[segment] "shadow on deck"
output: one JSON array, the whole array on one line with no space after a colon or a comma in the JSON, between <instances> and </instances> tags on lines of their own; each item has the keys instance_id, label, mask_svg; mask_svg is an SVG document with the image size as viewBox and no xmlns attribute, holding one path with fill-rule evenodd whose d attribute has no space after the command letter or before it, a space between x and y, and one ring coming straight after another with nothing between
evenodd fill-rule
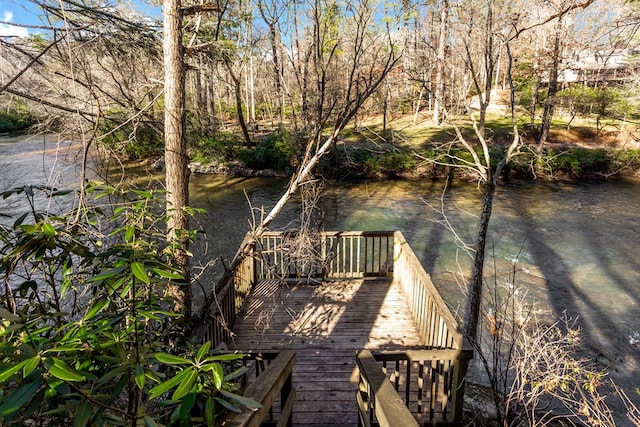
<instances>
[{"instance_id":1,"label":"shadow on deck","mask_svg":"<svg viewBox=\"0 0 640 427\"><path fill-rule=\"evenodd\" d=\"M243 351L296 350L296 362L293 373L293 383L296 390L294 425L357 425L358 411L355 395L358 385L358 371L356 365L356 352L361 349L380 350L398 350L410 348L423 348L424 342L406 304L401 288L389 278L375 279L355 279L324 282L318 285L299 283L288 285L275 280L261 282L254 288L236 322L235 350Z\"/></svg>"},{"instance_id":2,"label":"shadow on deck","mask_svg":"<svg viewBox=\"0 0 640 427\"><path fill-rule=\"evenodd\" d=\"M407 426L451 424L461 419L466 368L472 352L462 349L463 338L452 315L400 232L344 232L318 235L311 255L296 253L296 236L268 232L255 241L230 280L217 294L217 303L206 338L216 346L224 343L229 349L256 354L278 352L289 355L293 367L281 375L271 371L264 382L271 381L269 419L283 425L322 425ZM278 408L278 400L289 403L293 400L292 411ZM236 425L261 425L257 422Z\"/></svg>"}]
</instances>

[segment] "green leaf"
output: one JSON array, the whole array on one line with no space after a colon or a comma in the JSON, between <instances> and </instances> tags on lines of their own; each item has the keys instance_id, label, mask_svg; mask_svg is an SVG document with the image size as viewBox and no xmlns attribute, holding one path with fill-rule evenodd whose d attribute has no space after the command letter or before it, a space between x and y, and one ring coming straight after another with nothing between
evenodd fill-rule
<instances>
[{"instance_id":1,"label":"green leaf","mask_svg":"<svg viewBox=\"0 0 640 427\"><path fill-rule=\"evenodd\" d=\"M158 424L148 415L144 415L143 419L144 421L144 426L147 427L158 427Z\"/></svg>"},{"instance_id":2,"label":"green leaf","mask_svg":"<svg viewBox=\"0 0 640 427\"><path fill-rule=\"evenodd\" d=\"M93 277L88 280L89 282L93 282L97 281L104 280L111 278L125 271L126 267L127 266L119 266L101 273Z\"/></svg>"},{"instance_id":3,"label":"green leaf","mask_svg":"<svg viewBox=\"0 0 640 427\"><path fill-rule=\"evenodd\" d=\"M201 360L203 359L206 354L208 354L209 350L211 346L211 342L210 341L206 341L199 349L196 356L196 360L200 361Z\"/></svg>"},{"instance_id":4,"label":"green leaf","mask_svg":"<svg viewBox=\"0 0 640 427\"><path fill-rule=\"evenodd\" d=\"M31 359L26 359L14 365L9 366L8 368L1 372L0 373L0 383L1 383L12 377L12 376L24 367L29 363Z\"/></svg>"},{"instance_id":5,"label":"green leaf","mask_svg":"<svg viewBox=\"0 0 640 427\"><path fill-rule=\"evenodd\" d=\"M94 388L98 388L106 384L114 379L119 376L127 372L129 367L125 366L115 366L102 377L94 383ZM112 363L112 365L115 365L119 362L114 360L107 363Z\"/></svg>"},{"instance_id":6,"label":"green leaf","mask_svg":"<svg viewBox=\"0 0 640 427\"><path fill-rule=\"evenodd\" d=\"M183 378L178 386L174 392L171 399L175 401L179 400L190 392L196 383L198 376L198 372L195 367L191 367L180 373L184 374Z\"/></svg>"},{"instance_id":7,"label":"green leaf","mask_svg":"<svg viewBox=\"0 0 640 427\"><path fill-rule=\"evenodd\" d=\"M241 359L245 357L246 355L238 353L229 353L227 354L221 354L207 357L206 361L228 361Z\"/></svg>"},{"instance_id":8,"label":"green leaf","mask_svg":"<svg viewBox=\"0 0 640 427\"><path fill-rule=\"evenodd\" d=\"M222 385L224 373L223 369L221 365L217 363L215 363L214 365L213 363L212 371L215 388L220 391Z\"/></svg>"},{"instance_id":9,"label":"green leaf","mask_svg":"<svg viewBox=\"0 0 640 427\"><path fill-rule=\"evenodd\" d=\"M153 197L153 193L149 191L145 190L139 190L135 189L137 190L133 190L134 193L144 198L145 199L150 199Z\"/></svg>"},{"instance_id":10,"label":"green leaf","mask_svg":"<svg viewBox=\"0 0 640 427\"><path fill-rule=\"evenodd\" d=\"M130 226L126 228L126 231L124 239L125 239L125 242L131 242L135 236L135 227L131 226Z\"/></svg>"},{"instance_id":11,"label":"green leaf","mask_svg":"<svg viewBox=\"0 0 640 427\"><path fill-rule=\"evenodd\" d=\"M21 321L20 317L17 316L10 312L6 309L2 307L0 307L0 318L16 323Z\"/></svg>"},{"instance_id":12,"label":"green leaf","mask_svg":"<svg viewBox=\"0 0 640 427\"><path fill-rule=\"evenodd\" d=\"M184 276L178 273L152 267L151 270L159 276L164 278L176 280L184 280Z\"/></svg>"},{"instance_id":13,"label":"green leaf","mask_svg":"<svg viewBox=\"0 0 640 427\"><path fill-rule=\"evenodd\" d=\"M213 400L211 396L209 396L206 402L205 407L205 422L208 427L213 427L215 423L215 405Z\"/></svg>"},{"instance_id":14,"label":"green leaf","mask_svg":"<svg viewBox=\"0 0 640 427\"><path fill-rule=\"evenodd\" d=\"M191 414L190 414L196 399L196 393L190 393L185 396L180 405L179 414L180 426L186 426L191 425Z\"/></svg>"},{"instance_id":15,"label":"green leaf","mask_svg":"<svg viewBox=\"0 0 640 427\"><path fill-rule=\"evenodd\" d=\"M55 377L65 381L73 382L77 382L85 380L85 377L80 374L76 371L71 369L63 360L54 357L52 358L53 364L49 368L49 373Z\"/></svg>"},{"instance_id":16,"label":"green leaf","mask_svg":"<svg viewBox=\"0 0 640 427\"><path fill-rule=\"evenodd\" d=\"M221 404L226 409L236 413L241 413L242 411L238 406L231 402L227 401L227 400L216 397L215 400Z\"/></svg>"},{"instance_id":17,"label":"green leaf","mask_svg":"<svg viewBox=\"0 0 640 427\"><path fill-rule=\"evenodd\" d=\"M186 358L165 353L155 353L155 358L162 363L171 365L182 364L186 364L191 365L192 361Z\"/></svg>"},{"instance_id":18,"label":"green leaf","mask_svg":"<svg viewBox=\"0 0 640 427\"><path fill-rule=\"evenodd\" d=\"M40 360L40 356L36 356L29 358L23 368L23 377L27 377L39 364Z\"/></svg>"},{"instance_id":19,"label":"green leaf","mask_svg":"<svg viewBox=\"0 0 640 427\"><path fill-rule=\"evenodd\" d=\"M23 419L27 419L31 417L32 414L36 411L41 410L41 406L44 399L45 393L45 388L39 388L33 397L26 406L21 409L20 414Z\"/></svg>"},{"instance_id":20,"label":"green leaf","mask_svg":"<svg viewBox=\"0 0 640 427\"><path fill-rule=\"evenodd\" d=\"M261 404L253 399L232 393L228 391L220 389L220 392L223 396L250 409L255 409L262 408Z\"/></svg>"},{"instance_id":21,"label":"green leaf","mask_svg":"<svg viewBox=\"0 0 640 427\"><path fill-rule=\"evenodd\" d=\"M152 399L158 396L167 392L179 384L184 379L187 372L185 369L175 376L166 381L159 384L152 388L149 393L149 399Z\"/></svg>"},{"instance_id":22,"label":"green leaf","mask_svg":"<svg viewBox=\"0 0 640 427\"><path fill-rule=\"evenodd\" d=\"M74 345L72 344L67 344L69 345L65 345L52 348L44 351L42 355L45 355L53 353L55 354L63 352L74 352L81 351L85 349L85 345L79 344ZM72 337L65 337L72 340L76 341L78 340Z\"/></svg>"},{"instance_id":23,"label":"green leaf","mask_svg":"<svg viewBox=\"0 0 640 427\"><path fill-rule=\"evenodd\" d=\"M48 236L54 236L56 232L55 228L48 222L43 222L42 225L43 232Z\"/></svg>"},{"instance_id":24,"label":"green leaf","mask_svg":"<svg viewBox=\"0 0 640 427\"><path fill-rule=\"evenodd\" d=\"M144 388L145 382L145 373L144 369L141 364L136 364L134 372L135 376L135 380L136 384L141 391Z\"/></svg>"},{"instance_id":25,"label":"green leaf","mask_svg":"<svg viewBox=\"0 0 640 427\"><path fill-rule=\"evenodd\" d=\"M131 265L131 270L135 277L146 284L150 284L150 280L142 264L138 262L133 262Z\"/></svg>"},{"instance_id":26,"label":"green leaf","mask_svg":"<svg viewBox=\"0 0 640 427\"><path fill-rule=\"evenodd\" d=\"M35 396L37 391L42 384L42 378L38 377L35 381L28 383L22 385L15 390L8 394L0 406L0 417L7 417L19 411L29 400Z\"/></svg>"},{"instance_id":27,"label":"green leaf","mask_svg":"<svg viewBox=\"0 0 640 427\"><path fill-rule=\"evenodd\" d=\"M241 367L224 376L224 381L227 382L231 381L243 375L248 371L248 367Z\"/></svg>"},{"instance_id":28,"label":"green leaf","mask_svg":"<svg viewBox=\"0 0 640 427\"><path fill-rule=\"evenodd\" d=\"M92 415L92 411L91 406L87 400L83 400L76 411L74 419L74 427L83 427L87 425L90 420Z\"/></svg>"},{"instance_id":29,"label":"green leaf","mask_svg":"<svg viewBox=\"0 0 640 427\"><path fill-rule=\"evenodd\" d=\"M104 309L109 303L109 299L103 298L94 303L89 312L85 315L84 320L89 320Z\"/></svg>"},{"instance_id":30,"label":"green leaf","mask_svg":"<svg viewBox=\"0 0 640 427\"><path fill-rule=\"evenodd\" d=\"M146 310L138 310L138 312L139 316L140 316L147 320L154 320L159 321L162 319L154 313Z\"/></svg>"},{"instance_id":31,"label":"green leaf","mask_svg":"<svg viewBox=\"0 0 640 427\"><path fill-rule=\"evenodd\" d=\"M29 214L28 212L27 212L23 214L14 222L13 227L15 229L19 227L22 224Z\"/></svg>"},{"instance_id":32,"label":"green leaf","mask_svg":"<svg viewBox=\"0 0 640 427\"><path fill-rule=\"evenodd\" d=\"M101 418L105 420L107 425L115 426L126 425L122 416L119 415L107 410L108 411L104 411L101 415Z\"/></svg>"}]
</instances>

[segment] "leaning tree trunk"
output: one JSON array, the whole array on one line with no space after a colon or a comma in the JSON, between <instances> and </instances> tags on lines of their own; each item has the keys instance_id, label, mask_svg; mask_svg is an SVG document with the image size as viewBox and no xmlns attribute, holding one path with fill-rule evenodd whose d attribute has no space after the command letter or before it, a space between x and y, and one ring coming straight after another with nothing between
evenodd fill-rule
<instances>
[{"instance_id":1,"label":"leaning tree trunk","mask_svg":"<svg viewBox=\"0 0 640 427\"><path fill-rule=\"evenodd\" d=\"M167 239L177 247L174 259L186 279L187 286L183 286L181 306L188 318L191 313L191 293L189 284L190 272L188 253L188 240L183 231L189 230L189 222L184 208L188 206L189 201L188 182L189 178L188 167L188 159L184 126L185 80L183 65L183 55L180 0L163 0L164 24L163 48L164 54L164 76L165 108L164 121L166 184L166 211L168 217L167 230Z\"/></svg>"},{"instance_id":2,"label":"leaning tree trunk","mask_svg":"<svg viewBox=\"0 0 640 427\"><path fill-rule=\"evenodd\" d=\"M475 343L477 338L482 298L483 275L487 234L493 207L493 201L496 188L496 180L494 177L500 175L490 175L487 179L484 193L482 211L480 216L474 249L474 256L470 282L470 291L468 303L467 316L465 324L465 335L471 343Z\"/></svg>"},{"instance_id":3,"label":"leaning tree trunk","mask_svg":"<svg viewBox=\"0 0 640 427\"><path fill-rule=\"evenodd\" d=\"M513 134L513 139L511 143L506 149L502 158L496 165L495 170L491 170L491 164L487 142L480 134L477 128L476 133L481 143L485 157L484 167L477 155L474 155L473 147L467 143L457 127L455 132L472 155L479 171L486 171L483 174L485 182L482 210L479 221L474 250L474 257L469 288L468 304L464 332L471 345L476 345L479 325L482 300L483 277L487 235L498 181L504 170L517 153L521 142L515 111L515 90L512 78L512 57L510 47L507 42L506 51L509 59L507 70L511 95L511 113Z\"/></svg>"}]
</instances>

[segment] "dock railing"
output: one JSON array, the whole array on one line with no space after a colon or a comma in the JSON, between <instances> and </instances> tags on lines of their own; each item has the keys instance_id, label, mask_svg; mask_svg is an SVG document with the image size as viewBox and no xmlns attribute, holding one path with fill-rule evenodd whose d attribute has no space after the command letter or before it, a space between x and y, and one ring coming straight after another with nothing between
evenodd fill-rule
<instances>
[{"instance_id":1,"label":"dock railing","mask_svg":"<svg viewBox=\"0 0 640 427\"><path fill-rule=\"evenodd\" d=\"M395 399L404 402L406 411L412 410L414 419L431 423L444 422L457 422L461 419L465 377L468 363L472 352L463 348L464 338L458 329L457 322L401 232L329 232L303 236L293 233L266 232L257 240L235 272L216 294L216 302L206 337L215 346L232 341L232 328L244 301L255 284L263 280L332 280L346 278L389 277L401 285L409 308L427 345L418 352L408 351L373 353L362 351L356 356L360 372L360 386L358 392L360 419L363 425L384 425L386 406L380 402L389 400L389 387L380 388L370 380L383 375L391 381ZM378 365L376 372L371 371L374 367L370 360L375 360ZM422 400L428 394L429 402L425 405ZM428 392L424 385L425 381L429 383ZM407 384L402 390L398 384ZM410 385L416 381L416 388Z\"/></svg>"},{"instance_id":2,"label":"dock railing","mask_svg":"<svg viewBox=\"0 0 640 427\"><path fill-rule=\"evenodd\" d=\"M293 407L295 399L295 390L293 386L292 374L295 361L295 351L285 350L275 353L252 353L247 355L245 360L253 369L249 370L252 375L244 380L248 384L243 395L260 403L262 407L254 410L246 409L240 414L232 414L221 424L228 427L255 427L267 424L288 427L293 426Z\"/></svg>"},{"instance_id":3,"label":"dock railing","mask_svg":"<svg viewBox=\"0 0 640 427\"><path fill-rule=\"evenodd\" d=\"M409 307L418 325L421 334L429 348L448 349L462 349L464 342L464 336L458 329L457 322L426 271L405 239L401 232L397 231L394 237L394 269L393 273L394 281L402 286Z\"/></svg>"},{"instance_id":4,"label":"dock railing","mask_svg":"<svg viewBox=\"0 0 640 427\"><path fill-rule=\"evenodd\" d=\"M394 235L390 232L377 232L351 231L349 232L325 232L310 235L306 234L270 232L264 233L256 246L256 272L258 280L273 279L325 279L379 277L391 276L393 272Z\"/></svg>"}]
</instances>

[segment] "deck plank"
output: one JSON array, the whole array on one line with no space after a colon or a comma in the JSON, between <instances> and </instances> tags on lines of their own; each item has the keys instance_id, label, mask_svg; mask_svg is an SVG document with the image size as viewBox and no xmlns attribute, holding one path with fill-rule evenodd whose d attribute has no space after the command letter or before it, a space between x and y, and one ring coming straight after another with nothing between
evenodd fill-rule
<instances>
[{"instance_id":1,"label":"deck plank","mask_svg":"<svg viewBox=\"0 0 640 427\"><path fill-rule=\"evenodd\" d=\"M389 279L379 279L331 281L316 285L302 284L278 284L272 281L259 284L249 297L234 329L237 334L233 343L238 351L259 351L291 349L296 351L296 364L294 368L293 380L297 396L293 416L294 426L357 426L357 408L355 393L357 386L356 351L365 348L373 350L393 350L425 346L415 323L410 315L400 288Z\"/></svg>"}]
</instances>

